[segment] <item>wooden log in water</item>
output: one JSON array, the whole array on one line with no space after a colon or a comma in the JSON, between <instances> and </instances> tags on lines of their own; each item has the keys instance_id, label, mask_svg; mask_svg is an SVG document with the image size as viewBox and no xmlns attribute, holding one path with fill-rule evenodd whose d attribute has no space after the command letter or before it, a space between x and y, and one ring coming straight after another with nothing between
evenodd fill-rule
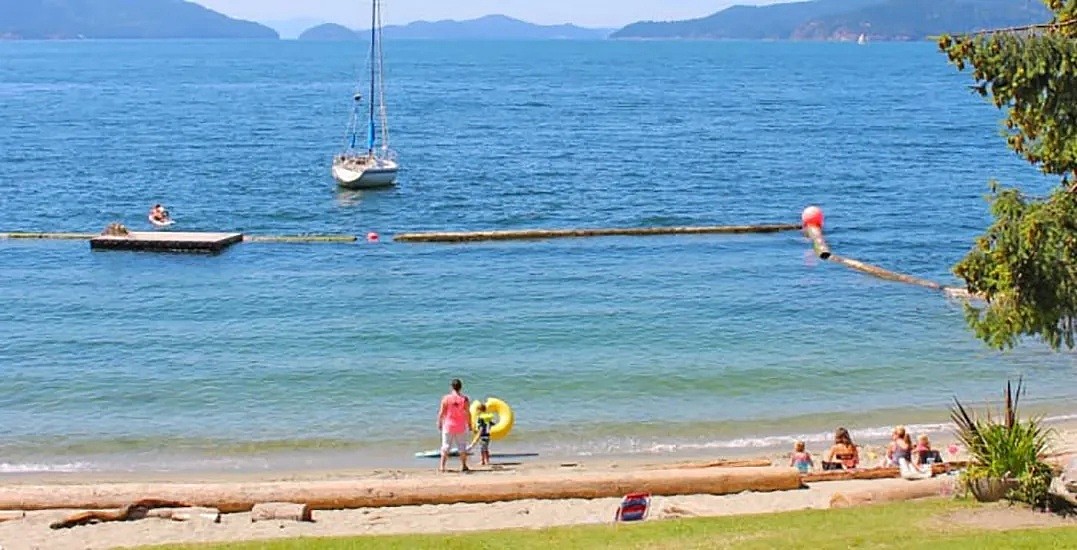
<instances>
[{"instance_id":1,"label":"wooden log in water","mask_svg":"<svg viewBox=\"0 0 1077 550\"><path fill-rule=\"evenodd\" d=\"M296 244L319 243L350 243L358 241L358 237L354 235L299 235L279 236L257 235L244 235L244 242L259 243L279 243Z\"/></svg>"},{"instance_id":2,"label":"wooden log in water","mask_svg":"<svg viewBox=\"0 0 1077 550\"><path fill-rule=\"evenodd\" d=\"M613 228L555 229L537 229L494 231L408 233L396 235L393 240L404 242L452 243L487 241L532 240L563 238L620 236L641 236L674 235L771 233L800 230L800 224L766 224L762 225L669 227Z\"/></svg>"},{"instance_id":3,"label":"wooden log in water","mask_svg":"<svg viewBox=\"0 0 1077 550\"><path fill-rule=\"evenodd\" d=\"M581 474L566 472L512 476L468 477L444 476L434 479L300 481L248 483L164 484L16 485L0 487L0 510L31 510L115 508L148 495L186 502L189 506L211 507L226 513L251 511L257 503L272 502L304 503L312 510L324 510L462 503L486 503L534 499L590 499L620 497L631 492L648 492L657 496L704 494L722 495L747 491L768 492L802 488L799 474L793 468L717 468L694 470L667 470Z\"/></svg>"},{"instance_id":4,"label":"wooden log in water","mask_svg":"<svg viewBox=\"0 0 1077 550\"><path fill-rule=\"evenodd\" d=\"M302 522L313 522L311 508L307 504L299 503L275 502L273 503L260 503L255 505L251 512L251 522L279 520Z\"/></svg>"},{"instance_id":5,"label":"wooden log in water","mask_svg":"<svg viewBox=\"0 0 1077 550\"><path fill-rule=\"evenodd\" d=\"M948 477L940 477L924 480L903 482L905 483L880 488L860 490L843 493L836 493L830 497L829 507L833 509L884 503L904 501L943 496L946 492L947 486L950 485L951 491L954 480Z\"/></svg>"},{"instance_id":6,"label":"wooden log in water","mask_svg":"<svg viewBox=\"0 0 1077 550\"><path fill-rule=\"evenodd\" d=\"M820 259L824 260L828 260L832 254L830 248L826 242L821 228L817 226L807 226L804 231L806 236L812 241L814 250Z\"/></svg>"},{"instance_id":7,"label":"wooden log in water","mask_svg":"<svg viewBox=\"0 0 1077 550\"><path fill-rule=\"evenodd\" d=\"M8 233L0 233L0 239L4 239L43 240L88 240L98 236L97 234L87 233L42 232L12 232Z\"/></svg>"},{"instance_id":8,"label":"wooden log in water","mask_svg":"<svg viewBox=\"0 0 1077 550\"><path fill-rule=\"evenodd\" d=\"M933 290L940 291L943 289L942 285L932 281L909 275L901 274L855 260L837 255L831 255L829 260L843 265L852 269L881 279L904 283L919 286Z\"/></svg>"},{"instance_id":9,"label":"wooden log in water","mask_svg":"<svg viewBox=\"0 0 1077 550\"><path fill-rule=\"evenodd\" d=\"M952 299L966 301L987 301L983 295L971 292L967 288L949 287L943 287L942 290L947 297Z\"/></svg>"}]
</instances>

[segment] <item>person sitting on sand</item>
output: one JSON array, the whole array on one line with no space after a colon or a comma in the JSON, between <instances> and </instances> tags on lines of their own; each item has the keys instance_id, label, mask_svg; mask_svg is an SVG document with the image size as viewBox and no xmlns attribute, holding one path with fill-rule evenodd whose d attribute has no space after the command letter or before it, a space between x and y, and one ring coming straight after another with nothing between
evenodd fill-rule
<instances>
[{"instance_id":1,"label":"person sitting on sand","mask_svg":"<svg viewBox=\"0 0 1077 550\"><path fill-rule=\"evenodd\" d=\"M442 398L437 419L437 427L442 435L442 440L439 472L446 472L446 462L450 451L454 446L459 453L463 472L470 472L467 463L467 444L466 435L471 429L470 403L468 397L462 393L462 382L458 379L453 379L450 384L451 392Z\"/></svg>"},{"instance_id":2,"label":"person sitting on sand","mask_svg":"<svg viewBox=\"0 0 1077 550\"><path fill-rule=\"evenodd\" d=\"M486 466L490 464L489 444L490 442L490 430L494 424L492 415L486 413L486 407L484 403L480 403L475 407L479 414L476 423L477 430L473 439L468 447L468 452L478 443L480 443L480 465Z\"/></svg>"},{"instance_id":3,"label":"person sitting on sand","mask_svg":"<svg viewBox=\"0 0 1077 550\"><path fill-rule=\"evenodd\" d=\"M887 451L887 459L886 466L898 466L901 458L903 458L907 461L911 462L912 445L911 438L904 426L896 426L892 434L892 440Z\"/></svg>"},{"instance_id":4,"label":"person sitting on sand","mask_svg":"<svg viewBox=\"0 0 1077 550\"><path fill-rule=\"evenodd\" d=\"M912 463L915 465L926 465L935 462L941 462L941 456L938 451L932 449L929 438L926 434L919 435L917 445L913 453L913 458Z\"/></svg>"},{"instance_id":5,"label":"person sitting on sand","mask_svg":"<svg viewBox=\"0 0 1077 550\"><path fill-rule=\"evenodd\" d=\"M854 469L858 467L859 459L859 453L858 449L852 440L848 430L843 427L839 427L835 433L834 445L830 449L823 463L824 470L845 469Z\"/></svg>"},{"instance_id":6,"label":"person sitting on sand","mask_svg":"<svg viewBox=\"0 0 1077 550\"><path fill-rule=\"evenodd\" d=\"M810 453L806 452L805 447L805 443L802 441L796 441L794 445L794 451L791 455L790 462L790 466L798 469L803 474L809 473L814 467L814 461Z\"/></svg>"}]
</instances>

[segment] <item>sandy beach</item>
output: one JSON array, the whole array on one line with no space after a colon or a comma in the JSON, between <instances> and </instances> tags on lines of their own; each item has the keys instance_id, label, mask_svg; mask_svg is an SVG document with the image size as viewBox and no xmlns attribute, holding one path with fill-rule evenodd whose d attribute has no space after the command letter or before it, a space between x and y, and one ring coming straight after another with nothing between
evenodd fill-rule
<instances>
[{"instance_id":1,"label":"sandy beach","mask_svg":"<svg viewBox=\"0 0 1077 550\"><path fill-rule=\"evenodd\" d=\"M587 500L525 500L479 504L454 504L315 511L313 524L288 521L252 522L250 513L224 514L219 524L203 521L181 522L151 518L138 521L92 525L60 530L49 529L49 523L70 515L75 510L54 510L30 512L24 518L0 524L0 546L7 550L50 549L104 549L151 544L248 540L297 537L452 532L610 523L619 501L618 497ZM84 475L8 478L0 490L29 486L61 486L75 484L95 484L104 489L121 482L159 483L284 481L313 483L330 480L423 480L450 477L466 484L469 479L548 477L552 475L597 476L614 472L644 473L658 469L667 470L683 465L685 461L618 461L598 460L571 463L495 464L467 476L457 473L438 474L429 469L283 473L268 475L177 477L113 475L90 478ZM896 479L819 482L799 490L712 495L655 496L650 519L736 515L828 508L836 495L908 487L914 483L932 484L927 493L950 494L954 477L944 476L918 483ZM1056 452L1077 452L1077 430L1069 428L1060 431ZM770 458L780 467L781 457L774 456Z\"/></svg>"}]
</instances>

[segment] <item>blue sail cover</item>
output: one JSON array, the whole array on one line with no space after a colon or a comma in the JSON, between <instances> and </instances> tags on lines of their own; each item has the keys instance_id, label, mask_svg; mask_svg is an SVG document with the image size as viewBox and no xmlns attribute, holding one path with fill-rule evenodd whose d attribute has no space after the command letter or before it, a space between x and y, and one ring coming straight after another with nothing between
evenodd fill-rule
<instances>
[{"instance_id":1,"label":"blue sail cover","mask_svg":"<svg viewBox=\"0 0 1077 550\"><path fill-rule=\"evenodd\" d=\"M376 134L375 129L375 125L372 120L369 125L368 140L368 149L373 151L375 144L375 136Z\"/></svg>"}]
</instances>

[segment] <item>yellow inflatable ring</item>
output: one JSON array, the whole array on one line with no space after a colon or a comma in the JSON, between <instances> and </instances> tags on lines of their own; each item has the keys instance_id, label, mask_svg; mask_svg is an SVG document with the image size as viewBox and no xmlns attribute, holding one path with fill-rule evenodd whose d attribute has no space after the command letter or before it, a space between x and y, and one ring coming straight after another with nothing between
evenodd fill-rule
<instances>
[{"instance_id":1,"label":"yellow inflatable ring","mask_svg":"<svg viewBox=\"0 0 1077 550\"><path fill-rule=\"evenodd\" d=\"M476 431L479 430L477 424L479 417L478 405L483 402L486 407L485 415L492 415L496 417L496 421L490 430L490 436L492 440L500 440L508 436L514 425L514 414L512 409L505 401L491 397L484 402L480 401L474 401L470 408L472 429Z\"/></svg>"}]
</instances>

